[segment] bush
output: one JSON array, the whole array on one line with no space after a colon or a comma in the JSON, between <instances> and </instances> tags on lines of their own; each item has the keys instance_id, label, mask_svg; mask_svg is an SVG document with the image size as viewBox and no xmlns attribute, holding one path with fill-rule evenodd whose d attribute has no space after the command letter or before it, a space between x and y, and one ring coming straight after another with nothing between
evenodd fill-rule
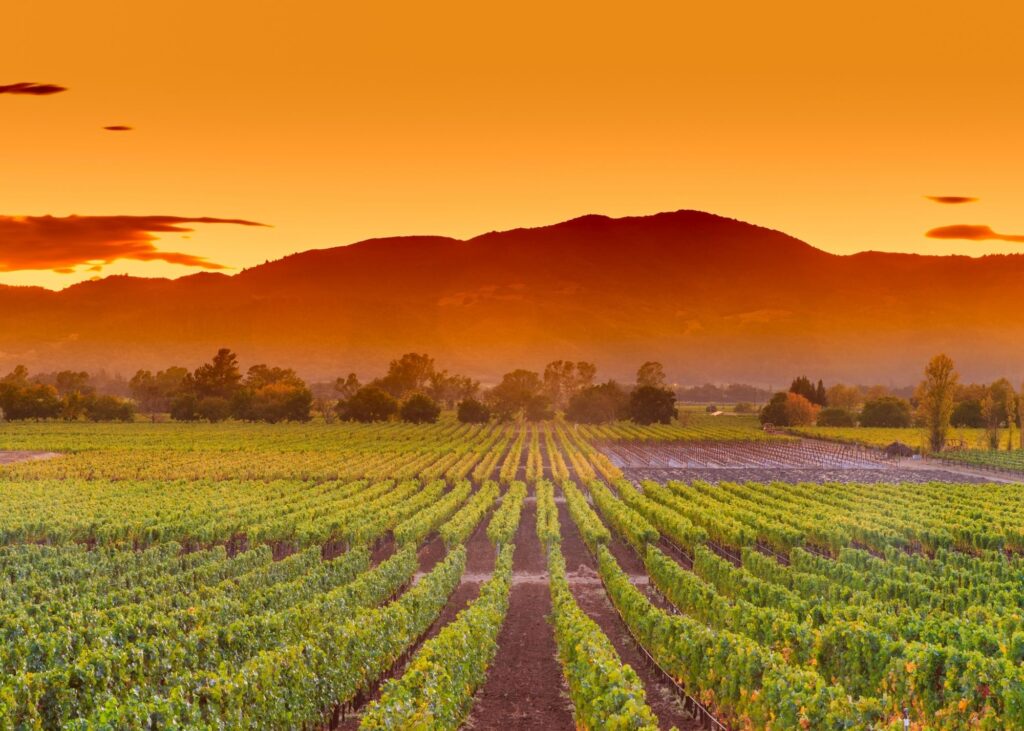
<instances>
[{"instance_id":1,"label":"bush","mask_svg":"<svg viewBox=\"0 0 1024 731\"><path fill-rule=\"evenodd\" d=\"M441 412L441 407L433 400L424 394L418 393L412 395L402 404L399 412L400 418L404 421L412 423L432 423L436 422Z\"/></svg>"},{"instance_id":2,"label":"bush","mask_svg":"<svg viewBox=\"0 0 1024 731\"><path fill-rule=\"evenodd\" d=\"M465 423L484 423L488 421L491 415L490 411L486 405L474 398L467 398L459 403L457 409L457 417L460 422Z\"/></svg>"},{"instance_id":3,"label":"bush","mask_svg":"<svg viewBox=\"0 0 1024 731\"><path fill-rule=\"evenodd\" d=\"M675 395L671 390L659 388L654 386L642 386L637 388L631 393L629 403L629 411L630 419L639 424L648 425L654 423L669 423L676 416Z\"/></svg>"},{"instance_id":4,"label":"bush","mask_svg":"<svg viewBox=\"0 0 1024 731\"><path fill-rule=\"evenodd\" d=\"M714 404L710 404L705 408L705 412L709 414L713 414L719 411L719 407Z\"/></svg>"},{"instance_id":5,"label":"bush","mask_svg":"<svg viewBox=\"0 0 1024 731\"><path fill-rule=\"evenodd\" d=\"M820 411L817 418L817 425L829 427L852 427L856 425L856 420L853 414L844 409L836 407L830 407Z\"/></svg>"},{"instance_id":6,"label":"bush","mask_svg":"<svg viewBox=\"0 0 1024 731\"><path fill-rule=\"evenodd\" d=\"M897 397L887 396L865 402L859 417L860 426L871 427L909 427L912 423L912 416L910 404L906 401Z\"/></svg>"},{"instance_id":7,"label":"bush","mask_svg":"<svg viewBox=\"0 0 1024 731\"><path fill-rule=\"evenodd\" d=\"M380 388L373 386L366 386L361 388L346 402L339 404L339 410L342 418L361 422L383 421L388 419L398 411L398 402L391 396Z\"/></svg>"},{"instance_id":8,"label":"bush","mask_svg":"<svg viewBox=\"0 0 1024 731\"><path fill-rule=\"evenodd\" d=\"M752 403L746 402L738 402L734 407L734 413L741 414L752 414L756 412L756 407Z\"/></svg>"}]
</instances>

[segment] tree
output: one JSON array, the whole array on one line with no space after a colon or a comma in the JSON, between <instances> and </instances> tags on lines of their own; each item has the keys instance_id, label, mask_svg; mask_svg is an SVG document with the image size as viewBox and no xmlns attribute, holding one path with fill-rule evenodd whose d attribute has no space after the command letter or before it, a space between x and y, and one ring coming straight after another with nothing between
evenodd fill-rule
<instances>
[{"instance_id":1,"label":"tree","mask_svg":"<svg viewBox=\"0 0 1024 731\"><path fill-rule=\"evenodd\" d=\"M943 353L932 358L925 369L925 376L915 393L919 406L919 412L928 433L928 445L932 452L939 452L944 448L950 426L950 421L954 405L953 399L959 377L951 358Z\"/></svg>"},{"instance_id":2,"label":"tree","mask_svg":"<svg viewBox=\"0 0 1024 731\"><path fill-rule=\"evenodd\" d=\"M355 373L349 373L347 377L337 379L334 385L334 389L338 394L339 400L346 401L352 397L362 387L359 379Z\"/></svg>"},{"instance_id":3,"label":"tree","mask_svg":"<svg viewBox=\"0 0 1024 731\"><path fill-rule=\"evenodd\" d=\"M427 395L420 393L416 393L407 398L400 407L399 414L402 421L419 424L436 422L441 412L441 407Z\"/></svg>"},{"instance_id":4,"label":"tree","mask_svg":"<svg viewBox=\"0 0 1024 731\"><path fill-rule=\"evenodd\" d=\"M400 399L412 392L425 390L435 370L434 359L426 354L408 353L390 362L387 374L382 378L376 380L373 385L385 391L396 399Z\"/></svg>"},{"instance_id":5,"label":"tree","mask_svg":"<svg viewBox=\"0 0 1024 731\"><path fill-rule=\"evenodd\" d=\"M152 421L156 421L156 413L170 411L172 403L180 396L185 388L186 381L191 382L190 375L186 368L174 366L158 372L154 375L149 370L141 370L136 373L129 382L129 391L141 411L150 415ZM172 413L172 418L176 418Z\"/></svg>"},{"instance_id":6,"label":"tree","mask_svg":"<svg viewBox=\"0 0 1024 731\"><path fill-rule=\"evenodd\" d=\"M670 390L649 385L636 387L630 395L629 406L630 419L639 424L648 425L654 423L670 423L676 414L675 397L674 393Z\"/></svg>"},{"instance_id":7,"label":"tree","mask_svg":"<svg viewBox=\"0 0 1024 731\"><path fill-rule=\"evenodd\" d=\"M992 393L988 393L983 399L981 403L981 413L986 432L986 439L990 450L997 450L999 447L1000 435L1000 428L1003 409L1003 404L998 401L994 398Z\"/></svg>"},{"instance_id":8,"label":"tree","mask_svg":"<svg viewBox=\"0 0 1024 731\"><path fill-rule=\"evenodd\" d=\"M312 411L320 415L323 419L325 424L330 424L334 423L337 417L337 401L324 398L316 398L312 404Z\"/></svg>"},{"instance_id":9,"label":"tree","mask_svg":"<svg viewBox=\"0 0 1024 731\"><path fill-rule=\"evenodd\" d=\"M213 423L221 422L229 418L232 412L232 405L228 398L220 396L206 396L198 399L195 408L195 413L201 418Z\"/></svg>"},{"instance_id":10,"label":"tree","mask_svg":"<svg viewBox=\"0 0 1024 731\"><path fill-rule=\"evenodd\" d=\"M864 400L863 395L858 387L841 384L835 384L826 390L826 402L828 406L838 408L846 411L852 414L858 411Z\"/></svg>"},{"instance_id":11,"label":"tree","mask_svg":"<svg viewBox=\"0 0 1024 731\"><path fill-rule=\"evenodd\" d=\"M658 362L648 361L641 365L637 372L636 383L637 387L649 387L663 389L666 384L666 376L662 364Z\"/></svg>"},{"instance_id":12,"label":"tree","mask_svg":"<svg viewBox=\"0 0 1024 731\"><path fill-rule=\"evenodd\" d=\"M814 424L817 418L820 407L802 395L797 393L789 392L786 396L784 407L785 419L786 425L793 426L804 426Z\"/></svg>"},{"instance_id":13,"label":"tree","mask_svg":"<svg viewBox=\"0 0 1024 731\"><path fill-rule=\"evenodd\" d=\"M538 373L522 369L518 369L504 375L501 382L487 393L486 398L493 414L503 421L512 418L526 408L533 398L541 393L543 386L542 379Z\"/></svg>"},{"instance_id":14,"label":"tree","mask_svg":"<svg viewBox=\"0 0 1024 731\"><path fill-rule=\"evenodd\" d=\"M570 398L581 389L591 386L596 373L596 366L592 363L583 361L575 362L559 360L550 363L546 366L543 374L544 392L556 409L565 408Z\"/></svg>"},{"instance_id":15,"label":"tree","mask_svg":"<svg viewBox=\"0 0 1024 731\"><path fill-rule=\"evenodd\" d=\"M961 401L956 404L951 416L951 425L955 427L984 428L985 424L985 419L982 412L982 405L981 400L971 398Z\"/></svg>"},{"instance_id":16,"label":"tree","mask_svg":"<svg viewBox=\"0 0 1024 731\"><path fill-rule=\"evenodd\" d=\"M90 377L88 373L84 371L75 371L65 370L57 373L54 378L54 384L59 395L63 397L73 393L81 395L90 395L95 392L95 388L89 383Z\"/></svg>"},{"instance_id":17,"label":"tree","mask_svg":"<svg viewBox=\"0 0 1024 731\"><path fill-rule=\"evenodd\" d=\"M130 422L134 420L135 408L131 402L111 395L100 395L89 398L84 410L85 417L90 421L96 422L113 421Z\"/></svg>"},{"instance_id":18,"label":"tree","mask_svg":"<svg viewBox=\"0 0 1024 731\"><path fill-rule=\"evenodd\" d=\"M789 392L800 395L807 399L811 403L820 406L826 405L827 393L822 381L820 379L816 387L806 376L799 376L790 384Z\"/></svg>"},{"instance_id":19,"label":"tree","mask_svg":"<svg viewBox=\"0 0 1024 731\"><path fill-rule=\"evenodd\" d=\"M207 397L216 397L229 400L239 388L242 380L242 375L239 369L237 357L233 352L226 348L221 348L214 357L211 362L200 366L193 374L191 385L200 400Z\"/></svg>"},{"instance_id":20,"label":"tree","mask_svg":"<svg viewBox=\"0 0 1024 731\"><path fill-rule=\"evenodd\" d=\"M544 394L536 394L528 400L524 408L525 418L530 421L540 421L549 420L554 418L554 410L550 399Z\"/></svg>"},{"instance_id":21,"label":"tree","mask_svg":"<svg viewBox=\"0 0 1024 731\"><path fill-rule=\"evenodd\" d=\"M818 414L816 422L818 426L835 427L852 427L856 425L856 420L853 414L843 408L835 407L829 407L821 410Z\"/></svg>"},{"instance_id":22,"label":"tree","mask_svg":"<svg viewBox=\"0 0 1024 731\"><path fill-rule=\"evenodd\" d=\"M311 420L312 393L303 382L294 383L287 380L281 380L269 383L253 391L245 390L251 394L248 403L249 414L253 420L274 423L287 421L305 422Z\"/></svg>"},{"instance_id":23,"label":"tree","mask_svg":"<svg viewBox=\"0 0 1024 731\"><path fill-rule=\"evenodd\" d=\"M769 424L777 426L788 426L788 416L786 410L787 392L779 392L774 394L767 404L762 408L759 414L759 421L763 424Z\"/></svg>"},{"instance_id":24,"label":"tree","mask_svg":"<svg viewBox=\"0 0 1024 731\"><path fill-rule=\"evenodd\" d=\"M475 398L470 397L465 399L458 404L457 411L457 417L460 422L467 423L485 423L490 419L491 413L487 406Z\"/></svg>"},{"instance_id":25,"label":"tree","mask_svg":"<svg viewBox=\"0 0 1024 731\"><path fill-rule=\"evenodd\" d=\"M269 385L280 384L303 388L307 387L305 383L291 368L270 367L263 364L259 364L249 367L243 382L244 386L255 391Z\"/></svg>"},{"instance_id":26,"label":"tree","mask_svg":"<svg viewBox=\"0 0 1024 731\"><path fill-rule=\"evenodd\" d=\"M169 411L172 419L178 421L197 421L200 417L198 410L198 399L191 390L187 390L180 393L172 399L169 405Z\"/></svg>"},{"instance_id":27,"label":"tree","mask_svg":"<svg viewBox=\"0 0 1024 731\"><path fill-rule=\"evenodd\" d=\"M156 422L156 415L164 401L152 372L148 370L139 370L129 381L129 387L131 395L143 412L149 413L152 421Z\"/></svg>"},{"instance_id":28,"label":"tree","mask_svg":"<svg viewBox=\"0 0 1024 731\"><path fill-rule=\"evenodd\" d=\"M450 409L458 402L475 396L479 391L479 382L468 377L456 374L450 375L445 371L436 371L430 376L426 391L427 395Z\"/></svg>"},{"instance_id":29,"label":"tree","mask_svg":"<svg viewBox=\"0 0 1024 731\"><path fill-rule=\"evenodd\" d=\"M340 416L345 419L363 422L386 421L398 411L398 402L389 394L380 388L371 385L360 388L346 403L339 405L342 410Z\"/></svg>"},{"instance_id":30,"label":"tree","mask_svg":"<svg viewBox=\"0 0 1024 731\"><path fill-rule=\"evenodd\" d=\"M629 403L629 396L614 380L607 383L586 388L573 395L570 399L565 413L566 419L572 422L594 424L618 420L628 415Z\"/></svg>"},{"instance_id":31,"label":"tree","mask_svg":"<svg viewBox=\"0 0 1024 731\"><path fill-rule=\"evenodd\" d=\"M885 396L866 401L859 416L860 425L866 427L892 427L903 428L911 426L912 422L911 406L906 400L891 396Z\"/></svg>"}]
</instances>

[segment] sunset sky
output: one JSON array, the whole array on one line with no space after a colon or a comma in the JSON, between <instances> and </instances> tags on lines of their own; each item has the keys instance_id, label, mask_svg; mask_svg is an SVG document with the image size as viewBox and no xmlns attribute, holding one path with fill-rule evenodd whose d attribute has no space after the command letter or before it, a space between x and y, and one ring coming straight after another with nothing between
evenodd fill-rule
<instances>
[{"instance_id":1,"label":"sunset sky","mask_svg":"<svg viewBox=\"0 0 1024 731\"><path fill-rule=\"evenodd\" d=\"M870 249L941 254L1024 253L1024 116L1019 39L1024 11L1006 2L714 3L477 3L199 2L38 2L6 4L0 71L0 283L58 288L100 275L178 276L217 266L229 272L302 250L334 246L376 236L425 233L469 237L489 230L542 225L588 213L637 215L690 207L777 228L837 254ZM28 82L66 87L59 93L36 93L14 85ZM962 196L977 201L941 203L926 196Z\"/></svg>"}]
</instances>

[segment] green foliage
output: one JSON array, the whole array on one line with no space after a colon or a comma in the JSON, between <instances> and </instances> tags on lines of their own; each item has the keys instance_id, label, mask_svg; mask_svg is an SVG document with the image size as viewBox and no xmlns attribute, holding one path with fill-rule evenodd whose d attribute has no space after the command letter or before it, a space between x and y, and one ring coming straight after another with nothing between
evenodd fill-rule
<instances>
[{"instance_id":1,"label":"green foliage","mask_svg":"<svg viewBox=\"0 0 1024 731\"><path fill-rule=\"evenodd\" d=\"M474 398L468 398L458 403L457 417L460 422L467 423L485 423L489 420L491 415L490 410L486 405Z\"/></svg>"},{"instance_id":2,"label":"green foliage","mask_svg":"<svg viewBox=\"0 0 1024 731\"><path fill-rule=\"evenodd\" d=\"M614 380L607 383L589 387L574 394L569 400L565 415L566 419L573 422L592 424L605 423L618 420L628 416L629 408L629 396Z\"/></svg>"},{"instance_id":3,"label":"green foliage","mask_svg":"<svg viewBox=\"0 0 1024 731\"><path fill-rule=\"evenodd\" d=\"M402 420L411 423L432 423L436 422L441 412L441 407L434 400L422 393L415 393L408 397L400 406L399 415Z\"/></svg>"},{"instance_id":4,"label":"green foliage","mask_svg":"<svg viewBox=\"0 0 1024 731\"><path fill-rule=\"evenodd\" d=\"M844 409L836 407L829 407L821 410L817 416L817 426L840 427L852 427L856 425L856 419L854 415Z\"/></svg>"},{"instance_id":5,"label":"green foliage","mask_svg":"<svg viewBox=\"0 0 1024 731\"><path fill-rule=\"evenodd\" d=\"M859 416L860 425L866 427L898 427L902 428L909 427L912 422L912 416L910 404L906 401L897 397L886 396L880 398L866 401Z\"/></svg>"},{"instance_id":6,"label":"green foliage","mask_svg":"<svg viewBox=\"0 0 1024 731\"><path fill-rule=\"evenodd\" d=\"M517 481L512 483L502 499L501 505L495 512L487 528L487 536L491 543L498 547L511 543L518 529L523 502L527 492L525 483Z\"/></svg>"},{"instance_id":7,"label":"green foliage","mask_svg":"<svg viewBox=\"0 0 1024 731\"><path fill-rule=\"evenodd\" d=\"M361 388L346 402L339 404L339 414L343 419L364 422L385 421L391 418L398 410L398 402L384 390L374 386L366 386Z\"/></svg>"},{"instance_id":8,"label":"green foliage","mask_svg":"<svg viewBox=\"0 0 1024 731\"><path fill-rule=\"evenodd\" d=\"M638 387L631 392L629 399L629 415L631 420L642 425L648 425L656 423L669 424L676 416L675 396L672 391L654 386L646 385Z\"/></svg>"},{"instance_id":9,"label":"green foliage","mask_svg":"<svg viewBox=\"0 0 1024 731\"><path fill-rule=\"evenodd\" d=\"M468 714L476 691L484 682L487 670L497 651L497 637L506 616L511 579L514 544L505 544L499 552L492 578L482 585L479 597L463 610L432 639L426 642L416 654L400 679L388 681L383 687L380 699L369 706L364 713L360 725L361 729L423 728L438 729L457 729Z\"/></svg>"}]
</instances>

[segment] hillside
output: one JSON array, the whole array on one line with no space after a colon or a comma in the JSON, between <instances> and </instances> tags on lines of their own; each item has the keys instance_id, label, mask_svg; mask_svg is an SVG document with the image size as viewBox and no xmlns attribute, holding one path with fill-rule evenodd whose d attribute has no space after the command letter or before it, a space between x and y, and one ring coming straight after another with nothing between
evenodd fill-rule
<instances>
[{"instance_id":1,"label":"hillside","mask_svg":"<svg viewBox=\"0 0 1024 731\"><path fill-rule=\"evenodd\" d=\"M928 355L943 349L955 357L966 377L1022 376L1024 313L1012 297L1024 274L1024 256L969 258L866 253L845 257L828 254L785 234L702 212L680 211L636 218L587 216L547 227L488 233L466 241L428 236L368 240L347 246L303 252L229 276L205 273L174 280L113 277L54 292L41 289L0 287L0 369L22 362L34 369L104 367L129 374L139 367L195 364L223 344L235 348L244 364L267 361L293 365L310 378L327 378L351 369L369 375L402 351L427 350L444 366L489 379L514 366L539 367L552 358L587 358L599 363L599 375L626 377L645 359L660 359L679 382L740 380L779 385L798 371L831 379L904 383L915 379Z\"/></svg>"}]
</instances>

